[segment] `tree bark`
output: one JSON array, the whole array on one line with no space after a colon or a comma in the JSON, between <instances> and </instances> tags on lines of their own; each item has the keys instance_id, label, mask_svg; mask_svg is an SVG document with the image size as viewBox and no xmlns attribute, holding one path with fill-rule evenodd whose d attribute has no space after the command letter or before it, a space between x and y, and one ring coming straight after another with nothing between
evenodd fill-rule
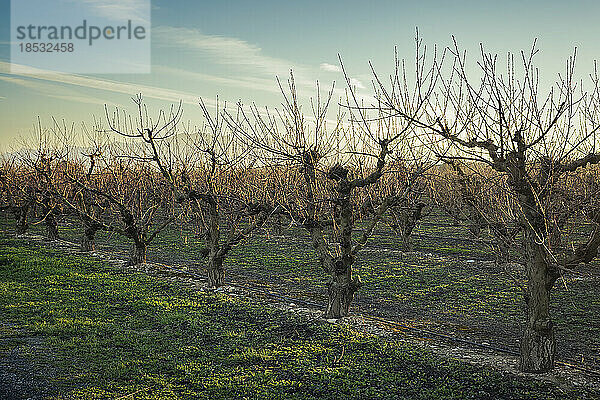
<instances>
[{"instance_id":1,"label":"tree bark","mask_svg":"<svg viewBox=\"0 0 600 400\"><path fill-rule=\"evenodd\" d=\"M404 252L408 252L413 250L413 245L411 235L411 233L405 234L407 233L403 233L399 235L401 240L400 245L400 250Z\"/></svg>"},{"instance_id":2,"label":"tree bark","mask_svg":"<svg viewBox=\"0 0 600 400\"><path fill-rule=\"evenodd\" d=\"M81 239L80 247L81 251L88 252L96 250L95 241L95 235L98 229L93 226L89 226L85 226L84 234Z\"/></svg>"},{"instance_id":3,"label":"tree bark","mask_svg":"<svg viewBox=\"0 0 600 400\"><path fill-rule=\"evenodd\" d=\"M276 219L275 222L275 232L277 236L281 236L283 234L282 219L281 215L278 214Z\"/></svg>"},{"instance_id":4,"label":"tree bark","mask_svg":"<svg viewBox=\"0 0 600 400\"><path fill-rule=\"evenodd\" d=\"M495 252L496 252L495 257L495 262L497 266L506 266L510 261L511 260L510 255L510 249L506 244L502 243L498 243L494 248Z\"/></svg>"},{"instance_id":5,"label":"tree bark","mask_svg":"<svg viewBox=\"0 0 600 400\"><path fill-rule=\"evenodd\" d=\"M49 211L46 216L45 219L45 223L46 227L47 235L50 240L57 240L61 237L59 237L58 225L55 217L53 212Z\"/></svg>"},{"instance_id":6,"label":"tree bark","mask_svg":"<svg viewBox=\"0 0 600 400\"><path fill-rule=\"evenodd\" d=\"M223 258L211 254L207 265L208 283L209 287L213 288L217 288L223 286L225 278L224 273L223 262Z\"/></svg>"},{"instance_id":7,"label":"tree bark","mask_svg":"<svg viewBox=\"0 0 600 400\"><path fill-rule=\"evenodd\" d=\"M29 204L15 208L15 212L16 224L16 234L21 235L25 233L28 229L27 216L29 209Z\"/></svg>"},{"instance_id":8,"label":"tree bark","mask_svg":"<svg viewBox=\"0 0 600 400\"><path fill-rule=\"evenodd\" d=\"M478 223L472 223L468 225L468 228L470 232L475 238L479 238L481 236L482 226Z\"/></svg>"},{"instance_id":9,"label":"tree bark","mask_svg":"<svg viewBox=\"0 0 600 400\"><path fill-rule=\"evenodd\" d=\"M142 241L137 241L137 239L134 243L130 257L129 261L128 261L127 265L131 266L146 263L146 254L147 248L146 244Z\"/></svg>"},{"instance_id":10,"label":"tree bark","mask_svg":"<svg viewBox=\"0 0 600 400\"><path fill-rule=\"evenodd\" d=\"M548 261L543 246L536 243L536 237L534 232L528 231L526 235L526 265L528 280L525 296L527 319L523 336L520 345L520 370L524 372L541 373L547 372L553 369L555 361L556 345L554 334L554 325L550 317L549 306L551 289L558 276Z\"/></svg>"},{"instance_id":11,"label":"tree bark","mask_svg":"<svg viewBox=\"0 0 600 400\"><path fill-rule=\"evenodd\" d=\"M395 217L396 223L392 226L394 230L400 238L400 250L404 252L412 251L413 247L412 234L417 224L420 220L422 216L422 211L426 204L420 202L414 205L408 210L408 200L404 199L400 205L401 209Z\"/></svg>"},{"instance_id":12,"label":"tree bark","mask_svg":"<svg viewBox=\"0 0 600 400\"><path fill-rule=\"evenodd\" d=\"M209 287L216 288L224 285L223 255L219 254L221 250L220 245L220 235L219 216L217 199L211 195L207 200L209 216L209 222L207 235L208 245L210 252L207 267L208 281Z\"/></svg>"},{"instance_id":13,"label":"tree bark","mask_svg":"<svg viewBox=\"0 0 600 400\"><path fill-rule=\"evenodd\" d=\"M349 308L354 298L354 295L358 290L362 284L360 279L354 279L351 274L351 267L349 266L345 271L340 273L336 272L332 275L328 287L328 301L325 318L335 319L344 317L349 315Z\"/></svg>"}]
</instances>

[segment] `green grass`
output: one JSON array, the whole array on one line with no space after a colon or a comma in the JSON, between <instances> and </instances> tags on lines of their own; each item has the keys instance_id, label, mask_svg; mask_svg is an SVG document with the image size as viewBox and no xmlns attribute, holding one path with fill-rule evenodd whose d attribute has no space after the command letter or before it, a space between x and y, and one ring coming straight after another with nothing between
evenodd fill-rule
<instances>
[{"instance_id":1,"label":"green grass","mask_svg":"<svg viewBox=\"0 0 600 400\"><path fill-rule=\"evenodd\" d=\"M520 290L505 271L489 262L480 262L481 256L489 255L489 250L480 244L466 240L438 239L442 237L470 238L465 228L440 226L435 222L450 223L436 215L416 229L415 252L402 254L398 249L399 239L384 227L380 227L358 255L353 272L360 276L364 284L358 293L352 307L352 312L364 312L465 337L477 341L517 350L524 316L524 302ZM285 237L274 236L266 231L257 232L248 240L232 250L225 263L226 277L267 287L291 296L322 303L326 302L327 275L322 272L305 231L294 227L284 230ZM556 329L558 359L575 362L600 370L600 301L600 271L581 280L558 281L553 291L551 306ZM172 264L204 263L198 253L203 246L194 239L194 234L189 228L173 225L160 234L149 248L149 260ZM127 256L130 244L122 237L99 231L97 243L110 251L120 251L123 258ZM69 240L78 241L81 234L79 224L66 222L59 226L62 235ZM32 231L43 234L43 225L32 226ZM9 228L11 221L1 219L0 223Z\"/></svg>"},{"instance_id":2,"label":"green grass","mask_svg":"<svg viewBox=\"0 0 600 400\"><path fill-rule=\"evenodd\" d=\"M258 398L307 399L371 398L442 399L552 399L591 398L593 393L568 391L543 383L528 381L468 366L454 361L442 359L407 345L391 343L355 333L341 327L307 322L292 315L266 308L258 304L217 294L191 291L176 284L143 275L124 272L94 259L62 254L48 248L24 247L17 241L4 238L0 240L0 308L1 334L0 359L18 355L38 381L37 392L59 398L105 399L136 393L128 398L145 399L209 398L214 399Z\"/></svg>"}]
</instances>

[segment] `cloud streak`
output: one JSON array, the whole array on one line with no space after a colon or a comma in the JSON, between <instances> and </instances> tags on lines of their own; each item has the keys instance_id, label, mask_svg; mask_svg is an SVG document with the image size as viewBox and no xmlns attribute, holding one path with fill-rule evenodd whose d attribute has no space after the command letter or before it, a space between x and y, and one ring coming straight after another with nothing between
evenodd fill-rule
<instances>
[{"instance_id":1,"label":"cloud streak","mask_svg":"<svg viewBox=\"0 0 600 400\"><path fill-rule=\"evenodd\" d=\"M315 88L316 75L320 70L330 73L341 73L341 67L323 62L319 67L296 65L287 60L266 55L259 46L237 38L211 35L206 35L194 29L163 26L154 28L153 34L158 45L170 46L179 49L200 52L216 65L224 65L247 72L238 74L208 73L192 71L173 66L155 65L153 71L166 77L188 81L209 82L216 85L247 89L251 91L261 91L275 94L280 98L275 76L279 75L285 88L290 67L294 66L294 77L299 96L305 100L316 95ZM187 104L197 105L200 97L206 97L206 93L194 93L162 87L77 75L58 73L18 65L21 75L5 75L10 69L10 63L0 61L0 79L34 90L38 90L48 97L93 104L103 104L102 99L74 90L68 91L63 88L56 89L56 85L67 85L73 88L85 88L129 95L141 93L147 98L155 99L173 103L181 100ZM351 78L349 83L357 89L365 89L363 83L355 78ZM205 103L212 108L217 104L213 99L216 93L210 93ZM334 97L344 97L344 89L339 87L334 90ZM367 100L369 96L361 93L357 96L362 100ZM94 0L86 0L90 3L101 3Z\"/></svg>"},{"instance_id":2,"label":"cloud streak","mask_svg":"<svg viewBox=\"0 0 600 400\"><path fill-rule=\"evenodd\" d=\"M132 20L133 23L138 23L149 24L149 0L68 0L69 2L84 6L89 9L92 13L102 18L106 18L112 20L123 21Z\"/></svg>"},{"instance_id":3,"label":"cloud streak","mask_svg":"<svg viewBox=\"0 0 600 400\"><path fill-rule=\"evenodd\" d=\"M343 70L339 66L327 63L321 63L320 65L320 69L324 71L331 72L340 72Z\"/></svg>"},{"instance_id":4,"label":"cloud streak","mask_svg":"<svg viewBox=\"0 0 600 400\"><path fill-rule=\"evenodd\" d=\"M267 92L276 93L280 92L277 86L275 78L251 77L247 76L236 78L225 77L199 72L185 70L180 68L176 68L162 65L153 66L153 71L156 72L167 74L188 80L210 82L216 84L238 88L242 88L254 90L259 90Z\"/></svg>"},{"instance_id":5,"label":"cloud streak","mask_svg":"<svg viewBox=\"0 0 600 400\"><path fill-rule=\"evenodd\" d=\"M197 105L200 97L191 93L152 86L122 82L104 79L100 79L76 75L52 73L46 71L24 66L18 66L28 70L27 79L17 78L9 75L4 76L0 75L6 82L11 80L15 83L34 89L41 88L40 83L49 82L100 90L131 95L142 92L146 97L171 102L183 101L184 103ZM0 61L0 71L7 70L11 67L8 63ZM206 101L207 104L212 105L213 101ZM19 82L14 81L16 79L21 79Z\"/></svg>"},{"instance_id":6,"label":"cloud streak","mask_svg":"<svg viewBox=\"0 0 600 400\"><path fill-rule=\"evenodd\" d=\"M350 85L355 87L359 89L365 89L365 87L361 81L355 78L350 78Z\"/></svg>"},{"instance_id":7,"label":"cloud streak","mask_svg":"<svg viewBox=\"0 0 600 400\"><path fill-rule=\"evenodd\" d=\"M153 27L153 38L155 43L160 46L175 46L201 52L205 56L209 57L215 64L227 65L245 69L252 72L273 77L277 75L287 75L292 68L295 72L302 72L305 68L290 61L265 55L260 47L243 40L237 38L215 35L206 35L196 29L172 27L168 26Z\"/></svg>"},{"instance_id":8,"label":"cloud streak","mask_svg":"<svg viewBox=\"0 0 600 400\"><path fill-rule=\"evenodd\" d=\"M171 70L177 76L186 76L197 79L205 79L211 82L231 86L276 93L281 93L275 79L279 75L285 88L290 71L293 70L296 87L300 96L308 98L315 95L315 87L316 77L319 69L329 72L341 72L341 68L332 64L322 63L318 69L314 66L301 65L285 59L265 55L263 50L259 46L237 38L215 35L207 35L196 29L182 28L167 26L160 26L153 29L153 41L160 46L175 46L184 50L189 50L196 54L200 53L214 64L227 66L240 71L234 78L212 75L167 67L156 67L160 70ZM353 79L352 84L358 88L364 89L364 85L357 79ZM336 94L343 95L343 91L336 89Z\"/></svg>"},{"instance_id":9,"label":"cloud streak","mask_svg":"<svg viewBox=\"0 0 600 400\"><path fill-rule=\"evenodd\" d=\"M47 97L71 101L77 103L82 103L98 105L102 105L105 103L102 100L92 96L84 96L74 90L65 88L57 88L57 85L52 83L12 76L8 76L0 75L0 81L2 81L16 85L41 93ZM0 96L0 101L5 98Z\"/></svg>"}]
</instances>

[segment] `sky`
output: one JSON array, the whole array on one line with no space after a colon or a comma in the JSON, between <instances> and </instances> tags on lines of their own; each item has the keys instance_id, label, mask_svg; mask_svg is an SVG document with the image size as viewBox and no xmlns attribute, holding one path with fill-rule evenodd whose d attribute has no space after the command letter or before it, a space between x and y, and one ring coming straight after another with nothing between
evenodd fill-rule
<instances>
[{"instance_id":1,"label":"sky","mask_svg":"<svg viewBox=\"0 0 600 400\"><path fill-rule=\"evenodd\" d=\"M593 61L600 57L600 25L596 22L600 11L600 1L488 1L443 0L397 1L315 1L151 0L151 74L95 74L27 75L10 73L10 0L0 0L0 151L11 149L23 138L31 135L38 120L45 126L52 125L52 118L79 125L104 118L104 106L132 108L131 97L138 93L143 93L152 113L182 100L184 104L184 121L201 124L200 97L211 104L217 96L223 101L273 107L282 103L275 77L286 79L291 68L294 72L300 96L307 98L315 94L315 81L327 88L333 80L340 91L346 86L339 68L338 53L357 88L367 94L371 79L369 60L382 75L391 72L395 45L399 55L410 63L414 61L414 40L416 27L428 48L450 46L453 34L474 65L481 42L487 51L500 54L528 50L536 37L540 52L537 57L543 82L552 82L565 67L565 61L577 46L577 74L584 78L592 71ZM136 0L80 0L88 3L110 6Z\"/></svg>"}]
</instances>

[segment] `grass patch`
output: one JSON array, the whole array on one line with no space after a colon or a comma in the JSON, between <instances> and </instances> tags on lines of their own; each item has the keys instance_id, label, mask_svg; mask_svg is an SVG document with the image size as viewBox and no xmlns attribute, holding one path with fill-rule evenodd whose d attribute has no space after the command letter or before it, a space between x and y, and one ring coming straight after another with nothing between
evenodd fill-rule
<instances>
[{"instance_id":1,"label":"grass patch","mask_svg":"<svg viewBox=\"0 0 600 400\"><path fill-rule=\"evenodd\" d=\"M296 317L223 295L191 291L175 284L139 274L126 273L94 259L62 254L46 248L24 247L16 241L0 238L0 314L2 322L0 358L12 357L17 349L24 365L39 381L38 390L55 398L84 399L116 398L135 393L131 398L142 399L209 398L214 399L258 398L307 399L371 398L426 399L503 399L515 398L548 399L582 398L586 393L565 392L548 384L522 380L443 359L406 345L386 343L376 338L360 335L339 327L306 322Z\"/></svg>"},{"instance_id":2,"label":"grass patch","mask_svg":"<svg viewBox=\"0 0 600 400\"><path fill-rule=\"evenodd\" d=\"M357 257L353 272L360 276L364 284L358 293L352 307L352 312L364 312L400 321L407 321L450 333L463 334L452 330L454 326L469 326L469 339L487 342L518 351L518 341L521 336L525 305L520 290L503 268L481 262L481 256L490 249L472 240L464 227L447 227L449 221L440 216L431 216L415 230L415 252L403 253L399 251L399 238L382 224ZM264 230L255 232L249 239L232 250L225 263L226 278L254 284L301 299L325 303L327 276L319 265L306 232L295 226L283 230L285 236L276 236ZM575 362L598 370L600 366L600 301L599 274L595 271L593 277L579 280L558 281L553 290L551 306L556 329L558 358L563 361ZM191 227L175 225L167 227L149 247L149 260L171 264L203 264L204 260L199 255L202 244L197 241ZM126 258L130 249L128 240L105 232L98 232L97 242L100 247ZM61 235L66 239L78 242L82 233L80 223L65 216L59 227ZM0 218L0 226L8 231L13 229L14 222L9 218ZM31 227L32 232L44 234L43 223Z\"/></svg>"}]
</instances>

